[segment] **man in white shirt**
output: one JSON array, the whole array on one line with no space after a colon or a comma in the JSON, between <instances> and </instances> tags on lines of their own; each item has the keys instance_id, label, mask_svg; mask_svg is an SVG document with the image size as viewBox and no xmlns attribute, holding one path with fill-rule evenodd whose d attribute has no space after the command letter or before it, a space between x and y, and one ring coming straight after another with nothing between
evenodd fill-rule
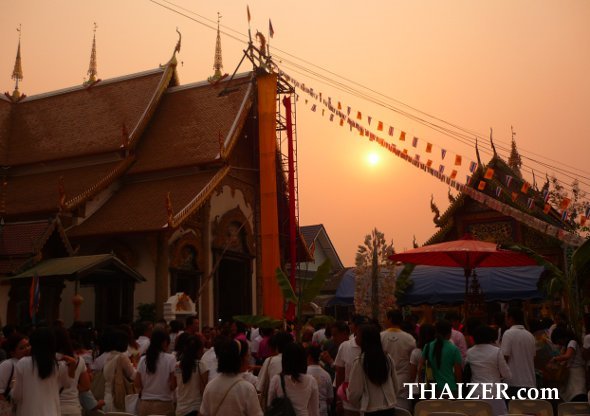
<instances>
[{"instance_id":1,"label":"man in white shirt","mask_svg":"<svg viewBox=\"0 0 590 416\"><path fill-rule=\"evenodd\" d=\"M138 323L136 328L137 336L138 334L137 342L139 346L138 349L140 356L144 355L148 348L150 344L150 340L153 329L153 324L147 321L143 321Z\"/></svg>"},{"instance_id":2,"label":"man in white shirt","mask_svg":"<svg viewBox=\"0 0 590 416\"><path fill-rule=\"evenodd\" d=\"M354 360L361 354L361 349L356 337L360 331L361 324L369 323L366 317L356 315L358 316L354 316L350 326L353 332L350 339L343 342L340 346L335 360L336 376L334 384L337 392L341 384L349 382L350 373ZM360 416L359 409L354 407L347 401L340 402L340 399L337 399L337 409L342 402L343 416Z\"/></svg>"},{"instance_id":3,"label":"man in white shirt","mask_svg":"<svg viewBox=\"0 0 590 416\"><path fill-rule=\"evenodd\" d=\"M534 388L536 385L534 362L534 358L536 353L536 345L534 336L524 327L524 316L523 311L519 308L510 307L507 313L506 322L509 328L503 335L501 345L501 350L509 366L512 377L507 380L508 388L507 393L509 397L513 396L520 388Z\"/></svg>"},{"instance_id":4,"label":"man in white shirt","mask_svg":"<svg viewBox=\"0 0 590 416\"><path fill-rule=\"evenodd\" d=\"M413 382L410 379L410 367L409 362L410 356L416 345L415 337L406 332L402 331L401 327L403 323L403 316L400 310L389 310L387 313L388 326L386 330L381 333L381 340L384 352L389 354L395 364L397 378L402 389L400 395L397 399L397 406L411 411L411 403L407 398L408 392L403 383Z\"/></svg>"}]
</instances>

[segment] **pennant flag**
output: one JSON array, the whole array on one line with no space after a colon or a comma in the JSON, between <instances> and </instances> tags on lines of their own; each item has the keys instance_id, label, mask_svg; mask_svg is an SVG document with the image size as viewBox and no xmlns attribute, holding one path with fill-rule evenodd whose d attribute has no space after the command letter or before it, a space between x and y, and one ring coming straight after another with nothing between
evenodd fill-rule
<instances>
[{"instance_id":1,"label":"pennant flag","mask_svg":"<svg viewBox=\"0 0 590 416\"><path fill-rule=\"evenodd\" d=\"M403 154L406 155L408 154L408 150L407 149L403 149Z\"/></svg>"},{"instance_id":2,"label":"pennant flag","mask_svg":"<svg viewBox=\"0 0 590 416\"><path fill-rule=\"evenodd\" d=\"M512 196L511 197L513 202L515 202L516 201L518 197L518 193L516 192L512 192Z\"/></svg>"},{"instance_id":3,"label":"pennant flag","mask_svg":"<svg viewBox=\"0 0 590 416\"><path fill-rule=\"evenodd\" d=\"M405 136L406 134L403 130L400 134L399 140L401 141L405 141Z\"/></svg>"},{"instance_id":4,"label":"pennant flag","mask_svg":"<svg viewBox=\"0 0 590 416\"><path fill-rule=\"evenodd\" d=\"M506 175L506 186L509 187L510 187L511 183L513 179L514 178L510 175Z\"/></svg>"},{"instance_id":5,"label":"pennant flag","mask_svg":"<svg viewBox=\"0 0 590 416\"><path fill-rule=\"evenodd\" d=\"M363 119L362 118L362 115L360 111L357 111L357 116L355 117L359 120Z\"/></svg>"},{"instance_id":6,"label":"pennant flag","mask_svg":"<svg viewBox=\"0 0 590 416\"><path fill-rule=\"evenodd\" d=\"M426 151L427 153L431 153L432 151L432 147L434 146L430 143L427 143L426 147Z\"/></svg>"},{"instance_id":7,"label":"pennant flag","mask_svg":"<svg viewBox=\"0 0 590 416\"><path fill-rule=\"evenodd\" d=\"M351 112L351 108L349 105L347 108L347 113L349 116Z\"/></svg>"},{"instance_id":8,"label":"pennant flag","mask_svg":"<svg viewBox=\"0 0 590 416\"><path fill-rule=\"evenodd\" d=\"M441 149L441 157L444 161L446 155L446 151L447 153L446 149Z\"/></svg>"},{"instance_id":9,"label":"pennant flag","mask_svg":"<svg viewBox=\"0 0 590 416\"><path fill-rule=\"evenodd\" d=\"M460 155L456 155L455 160L455 165L457 166L461 166L462 161L462 157Z\"/></svg>"},{"instance_id":10,"label":"pennant flag","mask_svg":"<svg viewBox=\"0 0 590 416\"><path fill-rule=\"evenodd\" d=\"M494 175L494 169L489 167L488 167L484 176L485 179L492 179Z\"/></svg>"},{"instance_id":11,"label":"pennant flag","mask_svg":"<svg viewBox=\"0 0 590 416\"><path fill-rule=\"evenodd\" d=\"M501 193L502 193L502 189L501 186L497 186L496 191L495 190L496 197L500 197Z\"/></svg>"},{"instance_id":12,"label":"pennant flag","mask_svg":"<svg viewBox=\"0 0 590 416\"><path fill-rule=\"evenodd\" d=\"M338 101L337 108L338 110L342 110L342 106L340 101Z\"/></svg>"},{"instance_id":13,"label":"pennant flag","mask_svg":"<svg viewBox=\"0 0 590 416\"><path fill-rule=\"evenodd\" d=\"M364 129L365 136L368 136L366 137L370 136L370 133L368 129Z\"/></svg>"},{"instance_id":14,"label":"pennant flag","mask_svg":"<svg viewBox=\"0 0 590 416\"><path fill-rule=\"evenodd\" d=\"M312 111L315 112L317 107L316 108L316 104L313 104L311 108Z\"/></svg>"},{"instance_id":15,"label":"pennant flag","mask_svg":"<svg viewBox=\"0 0 590 416\"><path fill-rule=\"evenodd\" d=\"M439 167L439 173L442 174L444 172L445 168L445 166L441 164Z\"/></svg>"},{"instance_id":16,"label":"pennant flag","mask_svg":"<svg viewBox=\"0 0 590 416\"><path fill-rule=\"evenodd\" d=\"M568 211L564 210L561 217L562 221L564 221L568 220L568 215L569 217Z\"/></svg>"},{"instance_id":17,"label":"pennant flag","mask_svg":"<svg viewBox=\"0 0 590 416\"><path fill-rule=\"evenodd\" d=\"M370 126L372 118L371 116L368 116L368 122L369 126Z\"/></svg>"},{"instance_id":18,"label":"pennant flag","mask_svg":"<svg viewBox=\"0 0 590 416\"><path fill-rule=\"evenodd\" d=\"M340 126L343 126L344 122L344 119L342 118L340 118L340 124L339 122Z\"/></svg>"},{"instance_id":19,"label":"pennant flag","mask_svg":"<svg viewBox=\"0 0 590 416\"><path fill-rule=\"evenodd\" d=\"M325 113L325 109L322 109L322 115L323 117Z\"/></svg>"},{"instance_id":20,"label":"pennant flag","mask_svg":"<svg viewBox=\"0 0 590 416\"><path fill-rule=\"evenodd\" d=\"M457 170L452 170L450 177L451 179L455 179L457 175L458 171L457 173Z\"/></svg>"},{"instance_id":21,"label":"pennant flag","mask_svg":"<svg viewBox=\"0 0 590 416\"><path fill-rule=\"evenodd\" d=\"M429 167L431 167L433 163L433 161L429 159L428 158L426 165Z\"/></svg>"},{"instance_id":22,"label":"pennant flag","mask_svg":"<svg viewBox=\"0 0 590 416\"><path fill-rule=\"evenodd\" d=\"M377 130L379 131L383 131L383 128L384 126L382 121L380 121L378 122L378 126Z\"/></svg>"},{"instance_id":23,"label":"pennant flag","mask_svg":"<svg viewBox=\"0 0 590 416\"><path fill-rule=\"evenodd\" d=\"M471 180L471 176L470 175L466 175L466 182L464 183L469 184Z\"/></svg>"},{"instance_id":24,"label":"pennant flag","mask_svg":"<svg viewBox=\"0 0 590 416\"><path fill-rule=\"evenodd\" d=\"M587 217L584 215L582 215L580 219L580 224L583 228L585 226L587 221Z\"/></svg>"},{"instance_id":25,"label":"pennant flag","mask_svg":"<svg viewBox=\"0 0 590 416\"><path fill-rule=\"evenodd\" d=\"M551 209L551 205L547 203L546 203L543 210L544 213L547 214L549 213Z\"/></svg>"},{"instance_id":26,"label":"pennant flag","mask_svg":"<svg viewBox=\"0 0 590 416\"><path fill-rule=\"evenodd\" d=\"M330 118L331 123L332 122L334 118L334 114L331 114L329 120Z\"/></svg>"},{"instance_id":27,"label":"pennant flag","mask_svg":"<svg viewBox=\"0 0 590 416\"><path fill-rule=\"evenodd\" d=\"M392 136L393 136L394 132L394 128L395 127L391 126L389 128L389 135Z\"/></svg>"},{"instance_id":28,"label":"pennant flag","mask_svg":"<svg viewBox=\"0 0 590 416\"><path fill-rule=\"evenodd\" d=\"M527 207L529 210L533 208L534 206L534 199L532 198L528 198L527 203Z\"/></svg>"},{"instance_id":29,"label":"pennant flag","mask_svg":"<svg viewBox=\"0 0 590 416\"><path fill-rule=\"evenodd\" d=\"M477 163L472 161L470 164L469 169L470 172L473 173L474 173L477 167Z\"/></svg>"},{"instance_id":30,"label":"pennant flag","mask_svg":"<svg viewBox=\"0 0 590 416\"><path fill-rule=\"evenodd\" d=\"M247 5L247 15L248 23L250 23L251 19L251 13L250 15L249 5Z\"/></svg>"},{"instance_id":31,"label":"pennant flag","mask_svg":"<svg viewBox=\"0 0 590 416\"><path fill-rule=\"evenodd\" d=\"M529 183L525 181L522 186L521 188L521 192L525 194L527 193L530 187L530 185Z\"/></svg>"},{"instance_id":32,"label":"pennant flag","mask_svg":"<svg viewBox=\"0 0 590 416\"><path fill-rule=\"evenodd\" d=\"M420 155L419 154L415 154L415 160L418 161L420 160Z\"/></svg>"},{"instance_id":33,"label":"pennant flag","mask_svg":"<svg viewBox=\"0 0 590 416\"><path fill-rule=\"evenodd\" d=\"M271 19L269 19L269 34L270 38L273 38L274 36L274 29L272 25Z\"/></svg>"},{"instance_id":34,"label":"pennant flag","mask_svg":"<svg viewBox=\"0 0 590 416\"><path fill-rule=\"evenodd\" d=\"M418 141L419 139L417 137L413 137L412 144L413 147L417 147Z\"/></svg>"},{"instance_id":35,"label":"pennant flag","mask_svg":"<svg viewBox=\"0 0 590 416\"><path fill-rule=\"evenodd\" d=\"M543 192L543 199L544 203L547 203L550 195L548 189L545 189Z\"/></svg>"},{"instance_id":36,"label":"pennant flag","mask_svg":"<svg viewBox=\"0 0 590 416\"><path fill-rule=\"evenodd\" d=\"M565 210L567 209L570 204L571 201L570 198L565 197L565 198L562 199L560 203L560 209Z\"/></svg>"},{"instance_id":37,"label":"pennant flag","mask_svg":"<svg viewBox=\"0 0 590 416\"><path fill-rule=\"evenodd\" d=\"M35 316L38 311L40 302L40 287L39 276L35 273L32 279L30 288L29 311L29 315L35 324Z\"/></svg>"},{"instance_id":38,"label":"pennant flag","mask_svg":"<svg viewBox=\"0 0 590 416\"><path fill-rule=\"evenodd\" d=\"M486 182L482 180L481 180L478 185L478 189L479 191L483 191L484 190L486 186Z\"/></svg>"}]
</instances>

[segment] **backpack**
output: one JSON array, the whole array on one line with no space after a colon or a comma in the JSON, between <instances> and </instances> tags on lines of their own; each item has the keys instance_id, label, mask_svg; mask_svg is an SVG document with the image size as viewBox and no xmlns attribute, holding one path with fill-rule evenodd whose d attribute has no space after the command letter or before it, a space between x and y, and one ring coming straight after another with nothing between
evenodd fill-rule
<instances>
[{"instance_id":1,"label":"backpack","mask_svg":"<svg viewBox=\"0 0 590 416\"><path fill-rule=\"evenodd\" d=\"M284 379L284 375L280 374L281 385L283 393L283 397L277 397L273 399L270 405L265 412L265 416L297 416L291 401L287 396Z\"/></svg>"},{"instance_id":2,"label":"backpack","mask_svg":"<svg viewBox=\"0 0 590 416\"><path fill-rule=\"evenodd\" d=\"M115 365L115 369L112 386L112 390L113 404L116 409L125 409L125 397L130 394L135 394L135 389L133 383L127 379L125 375L120 361L122 357L119 357L117 362Z\"/></svg>"}]
</instances>

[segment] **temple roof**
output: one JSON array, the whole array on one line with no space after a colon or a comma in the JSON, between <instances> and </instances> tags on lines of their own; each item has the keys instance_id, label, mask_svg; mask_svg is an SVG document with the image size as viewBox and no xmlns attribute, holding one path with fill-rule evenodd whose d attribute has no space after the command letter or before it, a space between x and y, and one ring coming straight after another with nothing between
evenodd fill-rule
<instances>
[{"instance_id":1,"label":"temple roof","mask_svg":"<svg viewBox=\"0 0 590 416\"><path fill-rule=\"evenodd\" d=\"M226 145L240 133L252 102L251 78L243 75L232 81L230 93L218 96L228 82L216 84L201 83L171 88L167 90L158 106L150 125L137 149L137 161L130 170L129 175L184 166L192 166L213 161L220 155L220 137ZM167 143L162 145L164 137Z\"/></svg>"},{"instance_id":2,"label":"temple roof","mask_svg":"<svg viewBox=\"0 0 590 416\"><path fill-rule=\"evenodd\" d=\"M190 205L206 186L215 179L220 170L216 169L192 174L126 184L100 209L81 224L68 230L68 234L71 238L111 234L134 233L150 231L157 231L167 226L168 220L168 214L166 204L166 198L169 191L174 214L178 213L184 208ZM203 202L209 196L201 194L202 200L197 202Z\"/></svg>"},{"instance_id":3,"label":"temple roof","mask_svg":"<svg viewBox=\"0 0 590 416\"><path fill-rule=\"evenodd\" d=\"M2 165L15 166L113 151L117 151L121 146L123 124L130 134L140 123L155 96L162 81L166 81L165 88L170 80L168 65L154 70L96 83L89 87L82 86L25 98L17 103L12 104L9 132L0 131L0 139L10 141L1 145L7 149L0 161Z\"/></svg>"},{"instance_id":4,"label":"temple roof","mask_svg":"<svg viewBox=\"0 0 590 416\"><path fill-rule=\"evenodd\" d=\"M569 230L568 224L562 221L559 212L553 208L547 214L543 211L544 207L543 194L531 185L525 194L520 190L525 182L508 164L495 154L487 165L478 168L467 186L476 189L480 181L484 179L484 175L488 167L494 169L493 179L488 180L485 188L482 192L502 202L545 221L550 224ZM465 204L466 200L470 199L466 194L460 193L437 221L439 230L423 244L428 245L445 241L446 235L453 230L455 225L454 216ZM527 204L529 197L534 200L533 208L528 208ZM503 193L498 197L495 192L497 187L501 187ZM513 177L509 185L506 185L506 175ZM512 200L512 192L517 194L516 200Z\"/></svg>"},{"instance_id":5,"label":"temple roof","mask_svg":"<svg viewBox=\"0 0 590 416\"><path fill-rule=\"evenodd\" d=\"M63 186L67 200L89 189L107 175L118 166L119 162L112 162L69 169L36 173L28 175L16 176L8 178L6 184L6 214L8 218L15 216L26 216L30 214L45 213L56 213L59 209L59 188L60 178L63 178Z\"/></svg>"}]
</instances>

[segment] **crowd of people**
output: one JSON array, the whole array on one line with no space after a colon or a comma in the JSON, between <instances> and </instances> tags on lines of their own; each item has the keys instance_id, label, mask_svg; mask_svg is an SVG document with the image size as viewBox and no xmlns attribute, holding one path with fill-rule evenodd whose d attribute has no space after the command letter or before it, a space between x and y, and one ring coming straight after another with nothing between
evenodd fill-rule
<instances>
[{"instance_id":1,"label":"crowd of people","mask_svg":"<svg viewBox=\"0 0 590 416\"><path fill-rule=\"evenodd\" d=\"M299 332L269 328L248 328L240 322L201 329L195 316L183 322L143 322L106 328L99 336L87 324L77 323L67 330L59 322L52 326L38 327L25 333L11 326L4 326L0 367L0 415L81 416L90 411L132 411L141 416L157 414L170 416L261 415L285 405L285 397L299 416L358 415L395 415L395 407L412 411L417 399L410 394L408 383L433 382L438 393L457 393L458 383L507 383L509 396L518 390L544 386L557 386L562 401L587 401L586 361L590 356L590 335L578 341L563 318L532 320L526 329L522 309L510 308L506 314L498 314L491 324L470 318L463 322L458 314L451 312L433 324L418 323L398 310L388 311L385 327L365 317L356 315L348 322L338 321L326 326L304 326ZM508 414L505 399L488 399L495 415Z\"/></svg>"}]
</instances>

